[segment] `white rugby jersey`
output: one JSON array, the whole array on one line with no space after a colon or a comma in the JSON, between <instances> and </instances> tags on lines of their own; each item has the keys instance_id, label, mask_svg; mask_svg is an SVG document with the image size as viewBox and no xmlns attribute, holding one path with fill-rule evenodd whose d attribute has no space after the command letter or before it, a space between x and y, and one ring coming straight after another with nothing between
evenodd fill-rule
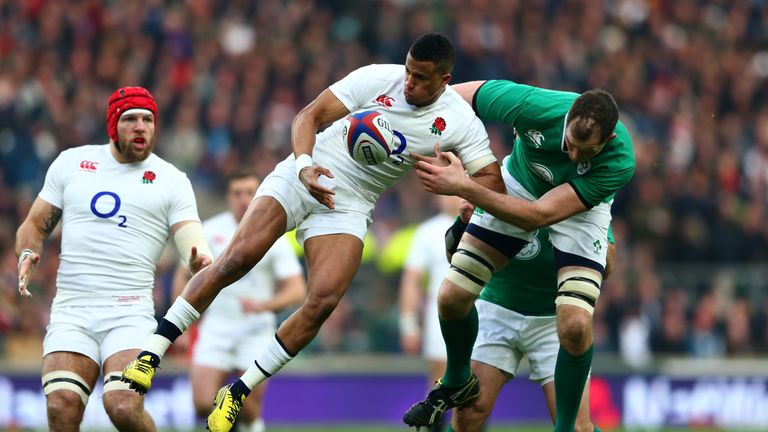
<instances>
[{"instance_id":1,"label":"white rugby jersey","mask_svg":"<svg viewBox=\"0 0 768 432\"><path fill-rule=\"evenodd\" d=\"M388 188L412 167L416 160L408 156L410 152L434 156L434 144L438 143L442 151L454 150L465 165L481 157L492 156L487 134L480 119L476 117L471 107L448 85L436 102L424 107L415 107L406 103L404 95L405 65L367 65L352 72L328 88L351 112L374 110L382 111L390 122L394 132L396 149L387 162L373 166L364 166L358 163L349 155L342 136L344 120L337 121L317 136L313 157L316 163L331 170L336 179L367 202L373 203L384 190Z\"/></svg>"},{"instance_id":2,"label":"white rugby jersey","mask_svg":"<svg viewBox=\"0 0 768 432\"><path fill-rule=\"evenodd\" d=\"M220 322L226 325L239 322L247 317L250 322L263 322L267 324L274 323L275 319L274 314L270 312L255 314L244 314L240 302L240 298L248 298L258 301L266 301L275 295L276 282L294 275L302 275L302 268L296 255L287 239L281 237L272 246L258 264L248 273L239 280L221 291L203 315L203 321L210 321ZM223 212L203 222L203 228L210 247L216 259L221 254L232 238L237 228L238 223L230 212Z\"/></svg>"},{"instance_id":3,"label":"white rugby jersey","mask_svg":"<svg viewBox=\"0 0 768 432\"><path fill-rule=\"evenodd\" d=\"M62 244L57 280L57 290L53 306L98 306L140 303L153 306L152 290L156 263L163 251L170 234L170 226L182 221L199 221L194 194L190 182L184 173L153 153L143 162L122 164L115 160L107 144L82 146L64 151L54 161L48 170L40 198L62 210Z\"/></svg>"},{"instance_id":4,"label":"white rugby jersey","mask_svg":"<svg viewBox=\"0 0 768 432\"><path fill-rule=\"evenodd\" d=\"M446 257L444 235L453 223L454 217L441 213L425 221L419 225L413 237L408 255L405 262L405 268L417 270L427 273L428 279L427 297L425 303L428 315L437 317L437 298L440 286L449 268L449 263Z\"/></svg>"}]
</instances>

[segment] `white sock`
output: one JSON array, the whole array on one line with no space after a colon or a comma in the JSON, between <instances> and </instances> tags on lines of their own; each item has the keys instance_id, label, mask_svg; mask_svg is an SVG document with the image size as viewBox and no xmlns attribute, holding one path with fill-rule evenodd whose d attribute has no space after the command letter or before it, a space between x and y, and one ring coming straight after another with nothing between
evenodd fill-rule
<instances>
[{"instance_id":1,"label":"white sock","mask_svg":"<svg viewBox=\"0 0 768 432\"><path fill-rule=\"evenodd\" d=\"M164 318L175 325L183 334L193 322L200 318L200 313L183 298L179 295L167 312Z\"/></svg>"},{"instance_id":2,"label":"white sock","mask_svg":"<svg viewBox=\"0 0 768 432\"><path fill-rule=\"evenodd\" d=\"M263 351L258 356L256 360L245 372L240 378L251 391L257 385L276 373L293 358L286 352L278 341L276 334L274 338L270 340Z\"/></svg>"},{"instance_id":3,"label":"white sock","mask_svg":"<svg viewBox=\"0 0 768 432\"><path fill-rule=\"evenodd\" d=\"M265 432L265 424L262 418L256 418L253 422L249 423L243 422L240 423L240 430L247 432Z\"/></svg>"},{"instance_id":4,"label":"white sock","mask_svg":"<svg viewBox=\"0 0 768 432\"><path fill-rule=\"evenodd\" d=\"M168 349L178 335L177 330L172 328L175 326L182 333L188 329L189 325L200 317L200 313L195 310L183 297L178 297L169 309L163 319L169 323L161 322L156 333L150 336L147 340L145 346L145 350L150 352L162 359ZM170 322L173 326L169 325Z\"/></svg>"},{"instance_id":5,"label":"white sock","mask_svg":"<svg viewBox=\"0 0 768 432\"><path fill-rule=\"evenodd\" d=\"M165 356L164 355L172 343L170 340L163 336L158 334L153 334L148 337L145 343L144 350L152 353L156 355L161 359Z\"/></svg>"}]
</instances>

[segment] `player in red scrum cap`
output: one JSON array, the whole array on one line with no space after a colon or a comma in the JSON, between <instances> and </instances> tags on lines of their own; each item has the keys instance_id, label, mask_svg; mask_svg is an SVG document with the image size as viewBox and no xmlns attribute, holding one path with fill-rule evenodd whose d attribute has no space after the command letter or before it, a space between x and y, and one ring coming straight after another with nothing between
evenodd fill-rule
<instances>
[{"instance_id":1,"label":"player in red scrum cap","mask_svg":"<svg viewBox=\"0 0 768 432\"><path fill-rule=\"evenodd\" d=\"M139 353L138 344L156 328L152 291L156 261L162 253L171 233L181 256L188 260L189 267L194 273L211 262L211 253L204 238L191 185L185 174L153 153L156 139L157 106L150 92L140 87L123 87L114 92L108 100L106 127L111 142L100 145L85 145L63 151L48 169L44 186L16 234L20 294L29 297L28 284L41 259L43 243L62 219L62 239L60 260L50 322L43 344L42 383L47 402L48 423L51 431L79 431L89 396L103 374L103 404L112 423L120 431L155 431L154 422L143 406L143 398L120 381L120 371Z\"/></svg>"}]
</instances>

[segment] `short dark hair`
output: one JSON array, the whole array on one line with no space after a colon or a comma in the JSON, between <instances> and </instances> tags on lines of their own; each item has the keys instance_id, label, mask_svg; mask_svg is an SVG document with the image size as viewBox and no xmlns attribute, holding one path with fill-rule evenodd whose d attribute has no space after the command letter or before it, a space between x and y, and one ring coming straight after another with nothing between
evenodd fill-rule
<instances>
[{"instance_id":1,"label":"short dark hair","mask_svg":"<svg viewBox=\"0 0 768 432\"><path fill-rule=\"evenodd\" d=\"M568 114L570 124L572 120L581 120L571 129L575 139L585 140L592 136L595 126L600 127L600 143L605 142L615 129L619 116L619 109L613 97L607 91L600 89L594 89L586 92L579 96L572 105ZM594 123L587 121L589 119L593 119Z\"/></svg>"},{"instance_id":2,"label":"short dark hair","mask_svg":"<svg viewBox=\"0 0 768 432\"><path fill-rule=\"evenodd\" d=\"M455 51L452 43L445 35L438 33L427 33L416 39L410 48L409 52L412 58L417 61L428 61L436 64L436 70L443 74L451 72L455 63Z\"/></svg>"},{"instance_id":3,"label":"short dark hair","mask_svg":"<svg viewBox=\"0 0 768 432\"><path fill-rule=\"evenodd\" d=\"M227 189L233 181L249 178L254 178L259 181L260 181L259 177L254 170L250 167L238 167L233 171L228 174L226 178L226 183Z\"/></svg>"}]
</instances>

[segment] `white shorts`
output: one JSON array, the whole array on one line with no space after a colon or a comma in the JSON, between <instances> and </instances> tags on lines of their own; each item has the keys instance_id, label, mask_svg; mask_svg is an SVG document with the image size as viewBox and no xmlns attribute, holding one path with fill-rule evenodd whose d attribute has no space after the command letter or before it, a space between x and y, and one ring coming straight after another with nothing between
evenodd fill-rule
<instances>
[{"instance_id":1,"label":"white shorts","mask_svg":"<svg viewBox=\"0 0 768 432\"><path fill-rule=\"evenodd\" d=\"M490 365L515 377L523 356L527 356L530 366L530 380L544 385L554 380L554 373L560 345L557 330L555 316L525 316L484 300L477 300L476 305L479 317L479 330L472 354L471 359Z\"/></svg>"},{"instance_id":2,"label":"white shorts","mask_svg":"<svg viewBox=\"0 0 768 432\"><path fill-rule=\"evenodd\" d=\"M216 322L207 321L213 325L207 325L204 320L199 327L198 339L195 344L192 363L226 371L245 371L253 363L257 356L274 337L276 328L272 326L265 326L255 329L237 326L237 323L229 323L229 325L220 325Z\"/></svg>"},{"instance_id":3,"label":"white shorts","mask_svg":"<svg viewBox=\"0 0 768 432\"><path fill-rule=\"evenodd\" d=\"M344 187L334 178L320 177L319 183L335 191L333 198L335 206L334 210L328 209L311 196L299 179L295 171L295 159L293 153L276 166L274 170L265 178L258 189L254 199L263 196L270 196L277 200L287 213L287 223L286 232L297 228L296 240L301 244L310 237L322 235L344 233L353 235L363 240L371 221L371 217L375 203L361 200Z\"/></svg>"},{"instance_id":4,"label":"white shorts","mask_svg":"<svg viewBox=\"0 0 768 432\"><path fill-rule=\"evenodd\" d=\"M146 338L154 332L157 326L153 309L144 305L90 307L70 306L53 309L43 344L44 355L59 351L64 351L80 353L90 358L100 365L110 356L121 351L133 349L141 349Z\"/></svg>"},{"instance_id":5,"label":"white shorts","mask_svg":"<svg viewBox=\"0 0 768 432\"><path fill-rule=\"evenodd\" d=\"M602 203L597 206L550 226L550 239L553 246L560 251L583 257L600 264L604 267L606 262L608 230L611 219L611 203ZM536 232L527 232L522 229L498 219L486 212L480 213L476 212L471 218L470 223L505 235L523 239L530 242L535 238ZM508 195L530 201L536 201L535 197L526 190L513 176L507 169L506 158L502 166L502 174L506 187Z\"/></svg>"}]
</instances>

